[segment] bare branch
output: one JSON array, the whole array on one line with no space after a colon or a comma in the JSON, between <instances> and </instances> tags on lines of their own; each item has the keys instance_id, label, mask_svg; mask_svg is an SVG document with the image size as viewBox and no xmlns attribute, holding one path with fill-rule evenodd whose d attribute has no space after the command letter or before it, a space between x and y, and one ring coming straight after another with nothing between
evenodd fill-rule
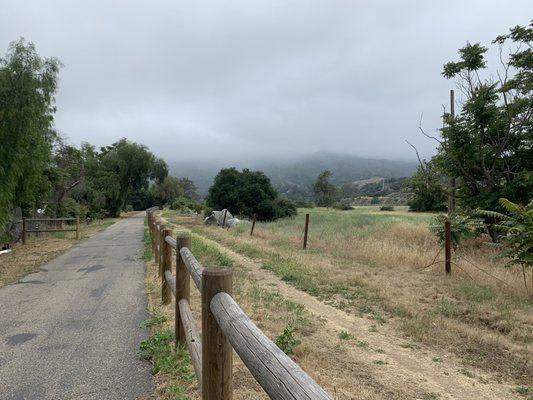
<instances>
[{"instance_id":1,"label":"bare branch","mask_svg":"<svg viewBox=\"0 0 533 400\"><path fill-rule=\"evenodd\" d=\"M427 137L436 141L440 144L442 143L442 141L436 137L430 135L426 133L422 127L422 124L423 114L422 112L418 127L422 134ZM410 144L409 141L408 143Z\"/></svg>"}]
</instances>

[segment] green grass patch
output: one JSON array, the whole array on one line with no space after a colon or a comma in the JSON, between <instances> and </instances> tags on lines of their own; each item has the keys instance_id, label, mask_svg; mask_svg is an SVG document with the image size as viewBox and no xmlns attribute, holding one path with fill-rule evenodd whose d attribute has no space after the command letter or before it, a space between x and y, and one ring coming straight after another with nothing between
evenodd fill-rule
<instances>
[{"instance_id":1,"label":"green grass patch","mask_svg":"<svg viewBox=\"0 0 533 400\"><path fill-rule=\"evenodd\" d=\"M144 232L143 239L144 245L143 256L143 260L146 262L152 259L153 257L151 240L150 233L148 229L147 221L145 218L144 225Z\"/></svg>"},{"instance_id":2,"label":"green grass patch","mask_svg":"<svg viewBox=\"0 0 533 400\"><path fill-rule=\"evenodd\" d=\"M142 322L141 322L140 326L141 328L145 328L163 324L163 323L167 321L169 319L159 310L155 310L150 318Z\"/></svg>"},{"instance_id":3,"label":"green grass patch","mask_svg":"<svg viewBox=\"0 0 533 400\"><path fill-rule=\"evenodd\" d=\"M492 288L485 286L480 286L470 282L461 282L457 288L460 294L461 294L467 299L471 301L480 302L486 302L494 300L496 296Z\"/></svg>"},{"instance_id":4,"label":"green grass patch","mask_svg":"<svg viewBox=\"0 0 533 400\"><path fill-rule=\"evenodd\" d=\"M320 292L316 280L304 266L293 260L284 257L274 253L268 260L263 263L262 268L272 271L282 279L282 280L292 284L296 287L314 296L318 296Z\"/></svg>"},{"instance_id":5,"label":"green grass patch","mask_svg":"<svg viewBox=\"0 0 533 400\"><path fill-rule=\"evenodd\" d=\"M186 387L190 385L195 379L195 375L188 351L183 345L174 346L174 334L170 331L159 331L152 334L149 339L140 343L140 355L142 359L151 361L152 365L151 374L163 374L167 376L167 380L171 382L164 389L165 394L171 396L170 398L178 400L184 400L187 398L186 393Z\"/></svg>"},{"instance_id":6,"label":"green grass patch","mask_svg":"<svg viewBox=\"0 0 533 400\"><path fill-rule=\"evenodd\" d=\"M342 330L338 335L339 339L344 340L348 340L355 339L355 336L353 334L347 333L349 332Z\"/></svg>"},{"instance_id":7,"label":"green grass patch","mask_svg":"<svg viewBox=\"0 0 533 400\"><path fill-rule=\"evenodd\" d=\"M218 248L210 244L203 240L200 235L193 234L192 241L192 247L191 251L201 264L205 267L233 267L234 265L233 260L226 255L221 252Z\"/></svg>"}]
</instances>

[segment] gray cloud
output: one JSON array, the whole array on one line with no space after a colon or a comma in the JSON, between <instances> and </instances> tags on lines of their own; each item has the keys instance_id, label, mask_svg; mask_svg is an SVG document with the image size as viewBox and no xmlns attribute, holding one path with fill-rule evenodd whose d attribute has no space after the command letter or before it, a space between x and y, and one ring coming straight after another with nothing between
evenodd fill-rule
<instances>
[{"instance_id":1,"label":"gray cloud","mask_svg":"<svg viewBox=\"0 0 533 400\"><path fill-rule=\"evenodd\" d=\"M56 127L75 143L83 141L104 145L122 137L147 144L153 151L169 160L199 157L222 158L301 154L325 150L396 159L413 159L414 155L404 139L414 142L426 157L434 153L434 144L422 137L417 130L420 114L424 113L424 125L430 132L440 126L441 105L447 103L448 91L455 86L440 75L443 63L455 58L457 49L467 41L488 43L497 35L517 24L526 24L531 16L530 1L384 1L144 1L37 1L3 0L0 9L0 45L4 50L10 41L22 36L35 43L41 55L58 57L64 64L57 100Z\"/></svg>"}]
</instances>

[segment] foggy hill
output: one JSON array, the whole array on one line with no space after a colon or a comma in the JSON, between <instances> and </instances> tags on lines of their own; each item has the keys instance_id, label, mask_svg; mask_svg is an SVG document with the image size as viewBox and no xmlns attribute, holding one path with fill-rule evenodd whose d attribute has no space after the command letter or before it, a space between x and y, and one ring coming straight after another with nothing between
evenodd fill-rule
<instances>
[{"instance_id":1,"label":"foggy hill","mask_svg":"<svg viewBox=\"0 0 533 400\"><path fill-rule=\"evenodd\" d=\"M358 156L321 152L297 158L291 161L283 160L266 160L227 162L218 161L202 162L193 161L169 162L170 174L179 177L187 177L193 180L198 188L198 192L203 196L207 193L208 189L211 185L214 177L221 168L232 167L239 169L248 168L252 170L261 170L267 174L276 188L281 192L292 198L302 198L310 195L310 188L320 172L328 168L333 174L332 181L339 186L346 183L375 177L392 178L411 176L416 169L416 163L410 162L363 158Z\"/></svg>"}]
</instances>

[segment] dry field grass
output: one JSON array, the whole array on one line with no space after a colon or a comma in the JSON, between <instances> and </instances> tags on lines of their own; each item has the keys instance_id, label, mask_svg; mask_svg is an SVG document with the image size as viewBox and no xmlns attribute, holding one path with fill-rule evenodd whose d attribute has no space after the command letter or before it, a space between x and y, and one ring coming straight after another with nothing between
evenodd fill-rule
<instances>
[{"instance_id":1,"label":"dry field grass","mask_svg":"<svg viewBox=\"0 0 533 400\"><path fill-rule=\"evenodd\" d=\"M532 324L531 301L523 295L520 276L507 269L479 242L470 243L457 251L462 257L482 268L490 271L497 279L487 275L465 261L461 261L451 277L444 277L442 262L426 269L438 252L439 246L427 228L431 215L409 214L403 211L386 213L367 207L345 212L319 209L301 210L297 218L257 224L253 238L249 236L250 224L244 223L232 231L203 226L200 218L183 217L168 211L161 213L177 230L186 229L193 231L193 253L206 266L227 265L235 270L235 298L244 310L271 339L275 340L287 326L293 327L302 344L296 347L294 358L311 376L337 399L521 399L530 395L532 382L531 353ZM184 380L174 374L158 374L159 389L156 398L197 398L193 374L189 371ZM153 265L149 264L148 284L154 315L165 315L166 322L154 328L156 332L173 327L173 309L159 304L159 283ZM265 397L236 356L235 398L261 398ZM309 250L301 250L304 212L311 213ZM199 318L197 297L193 299L193 313Z\"/></svg>"},{"instance_id":2,"label":"dry field grass","mask_svg":"<svg viewBox=\"0 0 533 400\"><path fill-rule=\"evenodd\" d=\"M42 265L66 251L76 243L75 232L58 232L56 233L40 233L38 237L34 234L28 234L27 244L23 245L19 243L15 245L10 253L0 255L0 287L17 281L24 276L36 270ZM80 230L81 239L90 237L113 224L118 219L108 219L104 220L98 220L88 225L81 223Z\"/></svg>"}]
</instances>

